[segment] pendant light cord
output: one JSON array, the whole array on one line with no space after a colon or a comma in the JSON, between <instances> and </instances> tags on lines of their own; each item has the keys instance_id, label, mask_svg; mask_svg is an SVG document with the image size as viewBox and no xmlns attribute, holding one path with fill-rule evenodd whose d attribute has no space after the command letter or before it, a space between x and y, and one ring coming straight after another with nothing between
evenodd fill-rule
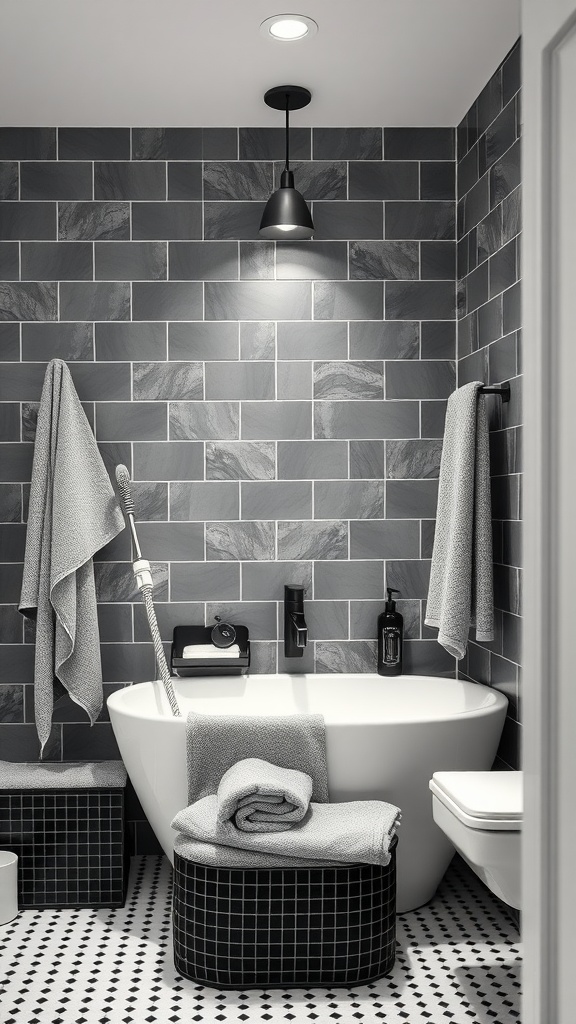
<instances>
[{"instance_id":1,"label":"pendant light cord","mask_svg":"<svg viewBox=\"0 0 576 1024\"><path fill-rule=\"evenodd\" d=\"M286 93L286 147L285 166L285 170L289 172L289 100L290 98L288 93Z\"/></svg>"}]
</instances>

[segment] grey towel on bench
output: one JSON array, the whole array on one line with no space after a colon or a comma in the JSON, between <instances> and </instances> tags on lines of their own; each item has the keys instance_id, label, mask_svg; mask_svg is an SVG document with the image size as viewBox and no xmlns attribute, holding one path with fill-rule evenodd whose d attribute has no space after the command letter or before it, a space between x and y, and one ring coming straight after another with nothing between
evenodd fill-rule
<instances>
[{"instance_id":1,"label":"grey towel on bench","mask_svg":"<svg viewBox=\"0 0 576 1024\"><path fill-rule=\"evenodd\" d=\"M200 714L190 711L187 720L188 799L190 803L217 792L222 777L236 763L247 758L257 758L268 761L282 768L293 769L306 773L312 780L312 799L320 803L328 802L328 779L326 758L324 721L321 715L298 714L281 716L229 715Z\"/></svg>"},{"instance_id":2,"label":"grey towel on bench","mask_svg":"<svg viewBox=\"0 0 576 1024\"><path fill-rule=\"evenodd\" d=\"M197 863L216 868L220 867L240 870L282 868L288 869L303 868L342 867L342 864L334 861L327 861L287 857L244 850L191 839L179 834L174 841L174 852L185 859Z\"/></svg>"},{"instance_id":3,"label":"grey towel on bench","mask_svg":"<svg viewBox=\"0 0 576 1024\"><path fill-rule=\"evenodd\" d=\"M232 821L237 828L245 832L278 832L288 830L306 814L312 794L312 779L303 772L283 768L258 758L248 758L237 762L222 777L217 793L218 807L217 816L219 822Z\"/></svg>"},{"instance_id":4,"label":"grey towel on bench","mask_svg":"<svg viewBox=\"0 0 576 1024\"><path fill-rule=\"evenodd\" d=\"M337 861L347 863L370 863L386 866L390 859L390 845L400 821L400 810L392 804L373 800L326 804L311 803L306 816L288 831L246 834L237 829L231 821L222 822L218 820L218 798L214 795L205 797L178 813L172 821L172 827L187 839L259 853L309 860Z\"/></svg>"}]
</instances>

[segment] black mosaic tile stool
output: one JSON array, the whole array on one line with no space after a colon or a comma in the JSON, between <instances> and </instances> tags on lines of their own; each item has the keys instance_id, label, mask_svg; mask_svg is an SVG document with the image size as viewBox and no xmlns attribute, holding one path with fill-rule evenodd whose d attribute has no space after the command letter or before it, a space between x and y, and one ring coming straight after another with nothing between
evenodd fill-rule
<instances>
[{"instance_id":1,"label":"black mosaic tile stool","mask_svg":"<svg viewBox=\"0 0 576 1024\"><path fill-rule=\"evenodd\" d=\"M353 865L334 868L261 869L248 870L206 867L175 854L173 912L175 965L180 974L191 981L221 988L329 987L355 985L380 978L389 973L395 962L396 903L395 842L389 866Z\"/></svg>"},{"instance_id":2,"label":"black mosaic tile stool","mask_svg":"<svg viewBox=\"0 0 576 1024\"><path fill-rule=\"evenodd\" d=\"M79 908L122 907L125 901L128 877L129 860L125 836L124 809L124 786L84 786L76 788L17 788L18 764L11 767L12 788L0 785L0 847L18 854L18 896L20 908ZM43 777L50 767L42 765Z\"/></svg>"}]
</instances>

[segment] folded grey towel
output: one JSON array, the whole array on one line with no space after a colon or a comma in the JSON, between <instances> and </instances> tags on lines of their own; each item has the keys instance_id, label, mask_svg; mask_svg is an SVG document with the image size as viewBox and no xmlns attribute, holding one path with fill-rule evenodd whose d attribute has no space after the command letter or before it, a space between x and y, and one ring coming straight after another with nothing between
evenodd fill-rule
<instances>
[{"instance_id":1,"label":"folded grey towel","mask_svg":"<svg viewBox=\"0 0 576 1024\"><path fill-rule=\"evenodd\" d=\"M69 370L63 360L55 359L47 365L37 422L29 508L23 581L19 609L26 616L36 620L35 681L35 718L42 754L51 731L54 676L61 682L75 703L85 710L93 725L101 710L103 701L100 650L92 556L124 529L124 520L89 424L75 390Z\"/></svg>"},{"instance_id":2,"label":"folded grey towel","mask_svg":"<svg viewBox=\"0 0 576 1024\"><path fill-rule=\"evenodd\" d=\"M425 622L439 629L437 640L450 654L461 660L466 651L470 626L475 624L477 641L484 642L493 640L492 522L491 509L488 424L484 396L477 393L483 382L465 384L449 397L441 463L435 535Z\"/></svg>"},{"instance_id":3,"label":"folded grey towel","mask_svg":"<svg viewBox=\"0 0 576 1024\"><path fill-rule=\"evenodd\" d=\"M312 796L312 779L302 772L281 768L274 764L257 758L248 758L238 762L227 771L222 778L217 791L218 808L217 815L219 822L232 821L237 828L245 832L278 832L288 830L306 814Z\"/></svg>"},{"instance_id":4,"label":"folded grey towel","mask_svg":"<svg viewBox=\"0 0 576 1024\"><path fill-rule=\"evenodd\" d=\"M296 858L243 850L190 839L178 834L174 842L174 851L180 856L187 860L213 867L217 867L247 870L258 868L268 869L273 868L280 868L291 869L303 867L342 867L342 862Z\"/></svg>"},{"instance_id":5,"label":"folded grey towel","mask_svg":"<svg viewBox=\"0 0 576 1024\"><path fill-rule=\"evenodd\" d=\"M0 790L15 789L59 789L120 788L126 786L127 772L121 760L99 762L67 762L47 763L27 762L19 763L0 761Z\"/></svg>"},{"instance_id":6,"label":"folded grey towel","mask_svg":"<svg viewBox=\"0 0 576 1024\"><path fill-rule=\"evenodd\" d=\"M323 803L328 801L328 780L326 758L324 721L321 715L256 716L224 715L207 715L190 712L187 719L187 750L189 803L216 793L222 777L236 763L247 758L261 758L280 767L304 772L312 778L312 799Z\"/></svg>"},{"instance_id":7,"label":"folded grey towel","mask_svg":"<svg viewBox=\"0 0 576 1024\"><path fill-rule=\"evenodd\" d=\"M329 804L311 803L305 817L288 831L280 833L243 833L229 821L218 821L218 797L206 796L178 813L172 822L172 827L187 839L255 852L309 860L325 860L349 863L369 863L387 865L390 859L390 845L400 821L400 810L393 805L379 801L358 801Z\"/></svg>"}]
</instances>

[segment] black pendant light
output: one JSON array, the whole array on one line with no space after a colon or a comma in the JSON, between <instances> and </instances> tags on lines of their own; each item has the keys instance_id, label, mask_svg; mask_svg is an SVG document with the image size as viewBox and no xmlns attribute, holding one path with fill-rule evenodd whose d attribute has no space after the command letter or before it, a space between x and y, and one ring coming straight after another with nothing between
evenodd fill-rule
<instances>
[{"instance_id":1,"label":"black pendant light","mask_svg":"<svg viewBox=\"0 0 576 1024\"><path fill-rule=\"evenodd\" d=\"M264 210L259 231L260 236L267 239L306 239L311 237L314 231L314 227L309 209L303 197L294 187L294 176L289 167L289 111L303 108L311 101L311 94L307 89L295 86L280 86L268 90L264 97L266 104L275 109L286 110L286 150L285 167L281 175L280 188L274 192L268 201Z\"/></svg>"}]
</instances>

